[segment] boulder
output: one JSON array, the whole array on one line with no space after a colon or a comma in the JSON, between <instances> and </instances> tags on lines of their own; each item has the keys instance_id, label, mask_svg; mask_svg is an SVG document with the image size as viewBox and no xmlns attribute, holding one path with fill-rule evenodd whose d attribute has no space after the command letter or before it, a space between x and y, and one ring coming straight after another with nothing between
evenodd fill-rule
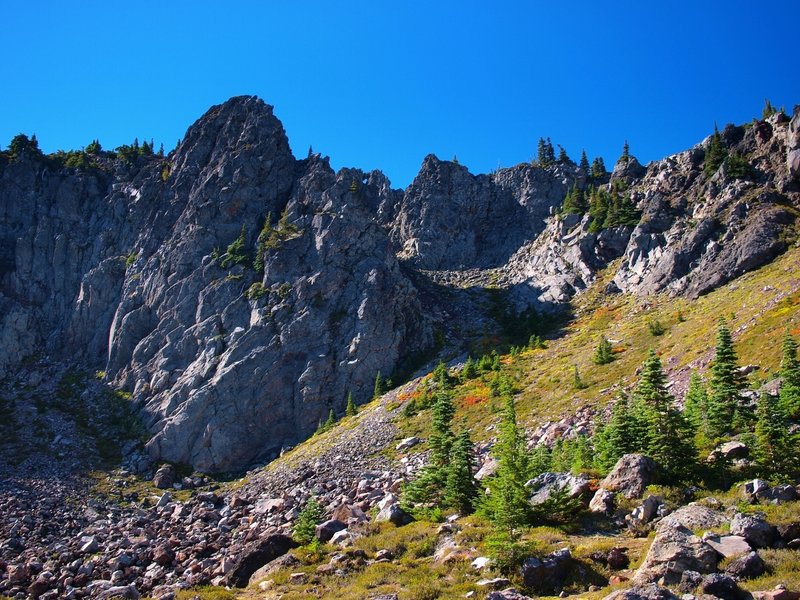
<instances>
[{"instance_id":1,"label":"boulder","mask_svg":"<svg viewBox=\"0 0 800 600\"><path fill-rule=\"evenodd\" d=\"M589 491L589 479L583 475L576 476L569 473L545 472L528 481L525 485L530 491L529 501L534 507L550 500L553 494L565 490L570 498L579 498Z\"/></svg>"},{"instance_id":2,"label":"boulder","mask_svg":"<svg viewBox=\"0 0 800 600\"><path fill-rule=\"evenodd\" d=\"M347 524L335 519L330 519L317 525L315 529L315 536L319 541L324 543L329 541L337 532L347 529Z\"/></svg>"},{"instance_id":3,"label":"boulder","mask_svg":"<svg viewBox=\"0 0 800 600\"><path fill-rule=\"evenodd\" d=\"M332 518L348 524L355 522L360 523L366 522L368 519L367 515L357 506L349 504L341 504L332 512Z\"/></svg>"},{"instance_id":4,"label":"boulder","mask_svg":"<svg viewBox=\"0 0 800 600\"><path fill-rule=\"evenodd\" d=\"M741 589L732 577L719 573L713 573L705 576L700 586L702 593L724 600L744 600L750 596Z\"/></svg>"},{"instance_id":5,"label":"boulder","mask_svg":"<svg viewBox=\"0 0 800 600\"><path fill-rule=\"evenodd\" d=\"M679 597L667 588L661 587L654 583L649 584L637 585L625 590L618 590L604 597L604 600L678 600Z\"/></svg>"},{"instance_id":6,"label":"boulder","mask_svg":"<svg viewBox=\"0 0 800 600\"><path fill-rule=\"evenodd\" d=\"M523 581L526 587L542 594L559 592L563 586L564 581L572 565L572 557L569 549L565 548L552 553L541 559L534 557L529 558L524 561L521 570Z\"/></svg>"},{"instance_id":7,"label":"boulder","mask_svg":"<svg viewBox=\"0 0 800 600\"><path fill-rule=\"evenodd\" d=\"M701 585L704 576L696 571L688 570L681 575L681 579L678 585L678 590L685 593L690 593L696 590Z\"/></svg>"},{"instance_id":8,"label":"boulder","mask_svg":"<svg viewBox=\"0 0 800 600\"><path fill-rule=\"evenodd\" d=\"M655 462L650 458L641 454L627 454L620 458L610 472L600 483L601 488L617 492L630 499L641 497L646 487L652 483L656 468Z\"/></svg>"},{"instance_id":9,"label":"boulder","mask_svg":"<svg viewBox=\"0 0 800 600\"><path fill-rule=\"evenodd\" d=\"M642 502L642 504L634 509L631 514L626 516L626 521L627 519L632 526L640 526L650 522L656 515L659 507L663 504L663 500L660 496L650 495Z\"/></svg>"},{"instance_id":10,"label":"boulder","mask_svg":"<svg viewBox=\"0 0 800 600\"><path fill-rule=\"evenodd\" d=\"M258 500L252 509L253 514L270 514L284 511L287 507L286 501L282 498L268 498L264 499Z\"/></svg>"},{"instance_id":11,"label":"boulder","mask_svg":"<svg viewBox=\"0 0 800 600\"><path fill-rule=\"evenodd\" d=\"M413 521L413 517L406 512L397 504L389 504L379 511L375 518L375 522L383 522L387 521L392 523L397 526L407 525Z\"/></svg>"},{"instance_id":12,"label":"boulder","mask_svg":"<svg viewBox=\"0 0 800 600\"><path fill-rule=\"evenodd\" d=\"M476 582L476 586L481 588L485 588L492 589L501 588L510 584L510 580L506 578L500 577L488 579L481 579Z\"/></svg>"},{"instance_id":13,"label":"boulder","mask_svg":"<svg viewBox=\"0 0 800 600\"><path fill-rule=\"evenodd\" d=\"M110 599L138 600L142 597L134 584L123 586L116 586L110 587L99 594L97 598L112 600Z\"/></svg>"},{"instance_id":14,"label":"boulder","mask_svg":"<svg viewBox=\"0 0 800 600\"><path fill-rule=\"evenodd\" d=\"M748 514L738 513L732 518L730 531L732 535L737 535L745 538L750 545L759 548L767 548L771 546L775 540L776 534L775 528L768 523L762 516L755 514Z\"/></svg>"},{"instance_id":15,"label":"boulder","mask_svg":"<svg viewBox=\"0 0 800 600\"><path fill-rule=\"evenodd\" d=\"M714 529L722 526L727 520L723 514L719 512L695 503L691 503L676 510L665 517L660 521L658 527L667 527L671 525L679 525L692 530L703 529Z\"/></svg>"},{"instance_id":16,"label":"boulder","mask_svg":"<svg viewBox=\"0 0 800 600\"><path fill-rule=\"evenodd\" d=\"M339 547L344 547L352 545L353 537L352 533L348 529L344 529L333 534L333 535L329 541L331 544L341 546Z\"/></svg>"},{"instance_id":17,"label":"boulder","mask_svg":"<svg viewBox=\"0 0 800 600\"><path fill-rule=\"evenodd\" d=\"M724 558L736 557L741 555L751 553L752 549L744 537L736 535L729 535L723 536L709 535L704 537L705 542L716 551Z\"/></svg>"},{"instance_id":18,"label":"boulder","mask_svg":"<svg viewBox=\"0 0 800 600\"><path fill-rule=\"evenodd\" d=\"M766 564L757 552L750 552L737 558L729 564L725 570L726 574L738 580L745 579L750 579L762 575L766 570Z\"/></svg>"},{"instance_id":19,"label":"boulder","mask_svg":"<svg viewBox=\"0 0 800 600\"><path fill-rule=\"evenodd\" d=\"M609 490L600 487L595 493L589 504L589 510L594 513L611 514L615 508L615 494Z\"/></svg>"},{"instance_id":20,"label":"boulder","mask_svg":"<svg viewBox=\"0 0 800 600\"><path fill-rule=\"evenodd\" d=\"M280 570L293 568L301 565L300 560L291 553L287 553L274 559L258 569L250 576L249 584L253 585L275 572Z\"/></svg>"},{"instance_id":21,"label":"boulder","mask_svg":"<svg viewBox=\"0 0 800 600\"><path fill-rule=\"evenodd\" d=\"M488 456L476 474L475 477L476 480L481 481L486 478L494 474L497 470L499 466L498 460L491 456Z\"/></svg>"},{"instance_id":22,"label":"boulder","mask_svg":"<svg viewBox=\"0 0 800 600\"><path fill-rule=\"evenodd\" d=\"M395 450L398 451L406 450L411 448L420 443L420 439L416 436L412 436L402 440L396 445Z\"/></svg>"},{"instance_id":23,"label":"boulder","mask_svg":"<svg viewBox=\"0 0 800 600\"><path fill-rule=\"evenodd\" d=\"M776 525L776 532L778 536L784 543L788 544L794 540L800 539L800 522L794 520L794 522Z\"/></svg>"},{"instance_id":24,"label":"boulder","mask_svg":"<svg viewBox=\"0 0 800 600\"><path fill-rule=\"evenodd\" d=\"M739 441L734 440L726 442L720 445L714 450L709 458L720 458L727 460L743 459L749 457L749 449L747 445Z\"/></svg>"},{"instance_id":25,"label":"boulder","mask_svg":"<svg viewBox=\"0 0 800 600\"><path fill-rule=\"evenodd\" d=\"M742 495L749 501L754 501L765 492L769 490L770 486L766 481L757 478L742 485Z\"/></svg>"},{"instance_id":26,"label":"boulder","mask_svg":"<svg viewBox=\"0 0 800 600\"><path fill-rule=\"evenodd\" d=\"M230 571L225 575L224 584L236 587L246 587L252 575L259 569L280 556L284 555L291 549L297 547L297 543L288 536L280 534L272 534L258 541L248 544L241 550Z\"/></svg>"},{"instance_id":27,"label":"boulder","mask_svg":"<svg viewBox=\"0 0 800 600\"><path fill-rule=\"evenodd\" d=\"M796 489L794 486L787 484L781 484L768 489L762 495L758 497L776 504L795 501L798 499L798 494Z\"/></svg>"},{"instance_id":28,"label":"boulder","mask_svg":"<svg viewBox=\"0 0 800 600\"><path fill-rule=\"evenodd\" d=\"M613 547L608 552L606 556L606 562L610 568L617 570L628 568L630 560L627 554L627 549L623 547Z\"/></svg>"},{"instance_id":29,"label":"boulder","mask_svg":"<svg viewBox=\"0 0 800 600\"><path fill-rule=\"evenodd\" d=\"M681 573L688 570L692 570L701 573L710 573L716 570L718 559L716 551L688 529L677 523L665 523L662 521L656 531L656 535L646 555L642 564L636 572L634 579L635 583L645 583L656 582L663 578L664 583L669 585L680 581Z\"/></svg>"},{"instance_id":30,"label":"boulder","mask_svg":"<svg viewBox=\"0 0 800 600\"><path fill-rule=\"evenodd\" d=\"M162 464L154 475L152 482L154 486L160 489L165 489L173 486L177 475L174 467L170 464Z\"/></svg>"},{"instance_id":31,"label":"boulder","mask_svg":"<svg viewBox=\"0 0 800 600\"><path fill-rule=\"evenodd\" d=\"M767 591L754 591L752 594L754 600L800 600L800 592L787 590L781 583L775 589Z\"/></svg>"}]
</instances>

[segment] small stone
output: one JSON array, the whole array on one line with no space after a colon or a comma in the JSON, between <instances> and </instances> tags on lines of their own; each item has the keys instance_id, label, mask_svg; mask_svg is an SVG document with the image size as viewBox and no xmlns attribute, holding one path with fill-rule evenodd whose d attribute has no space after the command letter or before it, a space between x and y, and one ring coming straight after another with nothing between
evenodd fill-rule
<instances>
[{"instance_id":1,"label":"small stone","mask_svg":"<svg viewBox=\"0 0 800 600\"><path fill-rule=\"evenodd\" d=\"M307 574L303 572L297 572L295 573L291 573L289 579L292 584L304 584L307 580Z\"/></svg>"}]
</instances>

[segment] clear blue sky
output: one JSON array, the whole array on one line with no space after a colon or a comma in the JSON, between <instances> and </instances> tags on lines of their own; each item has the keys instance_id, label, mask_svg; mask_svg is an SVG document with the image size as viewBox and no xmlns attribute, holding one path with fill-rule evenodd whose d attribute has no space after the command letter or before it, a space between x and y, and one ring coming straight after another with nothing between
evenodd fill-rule
<instances>
[{"instance_id":1,"label":"clear blue sky","mask_svg":"<svg viewBox=\"0 0 800 600\"><path fill-rule=\"evenodd\" d=\"M765 97L790 110L800 99L800 71L797 67L797 2L659 2L415 1L330 2L255 1L226 3L201 1L68 2L4 1L0 21L3 54L0 81L0 145L5 146L17 132L36 133L44 151L83 147L96 136L106 148L151 137L170 150L189 125L211 106L234 95L256 94L272 105L285 126L295 155L304 158L309 146L331 157L333 167L381 168L398 188L409 184L427 153L458 160L477 173L531 159L539 136L549 137L577 159L582 148L612 165L627 138L632 152L644 162L684 149L709 134L714 123L745 122L760 113Z\"/></svg>"}]
</instances>

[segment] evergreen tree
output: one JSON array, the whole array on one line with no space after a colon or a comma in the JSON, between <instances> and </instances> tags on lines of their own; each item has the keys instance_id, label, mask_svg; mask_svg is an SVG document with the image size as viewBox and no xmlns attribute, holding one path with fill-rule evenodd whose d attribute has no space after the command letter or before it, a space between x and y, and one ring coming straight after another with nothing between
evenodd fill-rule
<instances>
[{"instance_id":1,"label":"evergreen tree","mask_svg":"<svg viewBox=\"0 0 800 600\"><path fill-rule=\"evenodd\" d=\"M601 179L605 177L608 173L606 168L602 157L596 157L593 161L591 171L591 177L595 179Z\"/></svg>"},{"instance_id":2,"label":"evergreen tree","mask_svg":"<svg viewBox=\"0 0 800 600\"><path fill-rule=\"evenodd\" d=\"M374 385L373 398L377 398L381 396L384 392L384 385L380 370L376 375L375 381Z\"/></svg>"},{"instance_id":3,"label":"evergreen tree","mask_svg":"<svg viewBox=\"0 0 800 600\"><path fill-rule=\"evenodd\" d=\"M579 167L584 174L588 176L590 173L590 166L585 150L582 150L581 156L579 164Z\"/></svg>"},{"instance_id":4,"label":"evergreen tree","mask_svg":"<svg viewBox=\"0 0 800 600\"><path fill-rule=\"evenodd\" d=\"M535 447L529 455L528 466L528 477L533 478L541 474L552 470L552 454L550 449L544 444L540 444Z\"/></svg>"},{"instance_id":5,"label":"evergreen tree","mask_svg":"<svg viewBox=\"0 0 800 600\"><path fill-rule=\"evenodd\" d=\"M627 140L625 140L622 154L619 161L623 161L627 163L630 159L629 145Z\"/></svg>"},{"instance_id":6,"label":"evergreen tree","mask_svg":"<svg viewBox=\"0 0 800 600\"><path fill-rule=\"evenodd\" d=\"M440 389L449 389L451 382L447 367L441 360L437 365L432 374L432 377L435 382L439 384Z\"/></svg>"},{"instance_id":7,"label":"evergreen tree","mask_svg":"<svg viewBox=\"0 0 800 600\"><path fill-rule=\"evenodd\" d=\"M593 358L593 362L598 365L605 365L615 360L613 349L611 343L607 338L603 337L600 342Z\"/></svg>"},{"instance_id":8,"label":"evergreen tree","mask_svg":"<svg viewBox=\"0 0 800 600\"><path fill-rule=\"evenodd\" d=\"M440 390L436 395L432 409L432 431L428 440L430 451L428 463L422 468L416 479L403 488L402 500L405 505L412 505L418 503L428 503L441 504L444 499L445 488L448 476L448 469L451 462L451 450L455 440L451 427L452 419L455 413L455 409L448 393Z\"/></svg>"},{"instance_id":9,"label":"evergreen tree","mask_svg":"<svg viewBox=\"0 0 800 600\"><path fill-rule=\"evenodd\" d=\"M473 447L468 430L464 430L456 438L453 444L446 478L444 498L448 506L455 508L463 515L472 513L477 496L477 488L473 473L474 466Z\"/></svg>"},{"instance_id":10,"label":"evergreen tree","mask_svg":"<svg viewBox=\"0 0 800 600\"><path fill-rule=\"evenodd\" d=\"M316 526L321 522L325 515L324 510L315 498L311 497L308 501L296 520L292 535L295 542L302 545L310 544L314 539L316 531Z\"/></svg>"},{"instance_id":11,"label":"evergreen tree","mask_svg":"<svg viewBox=\"0 0 800 600\"><path fill-rule=\"evenodd\" d=\"M454 440L454 436L451 427L452 420L455 414L455 409L449 393L442 391L437 391L431 413L432 431L429 438L430 455L429 463L439 468L444 467L448 463L450 451Z\"/></svg>"},{"instance_id":12,"label":"evergreen tree","mask_svg":"<svg viewBox=\"0 0 800 600\"><path fill-rule=\"evenodd\" d=\"M570 441L559 437L553 445L551 452L551 467L553 471L560 472L566 472L570 470L574 457L574 445Z\"/></svg>"},{"instance_id":13,"label":"evergreen tree","mask_svg":"<svg viewBox=\"0 0 800 600\"><path fill-rule=\"evenodd\" d=\"M777 113L777 110L774 108L769 99L765 99L765 104L762 110L762 121L773 115Z\"/></svg>"},{"instance_id":14,"label":"evergreen tree","mask_svg":"<svg viewBox=\"0 0 800 600\"><path fill-rule=\"evenodd\" d=\"M606 202L607 208L605 218L602 223L602 228L608 228L623 225L637 225L640 219L640 215L629 195L617 193L606 196L607 200Z\"/></svg>"},{"instance_id":15,"label":"evergreen tree","mask_svg":"<svg viewBox=\"0 0 800 600\"><path fill-rule=\"evenodd\" d=\"M323 424L321 430L323 431L327 431L332 428L335 424L336 420L335 415L333 408L332 407L329 411L327 419Z\"/></svg>"},{"instance_id":16,"label":"evergreen tree","mask_svg":"<svg viewBox=\"0 0 800 600\"><path fill-rule=\"evenodd\" d=\"M713 438L718 438L727 432L731 432L738 408L743 382L737 366L737 359L729 329L724 321L720 321L718 331L715 360L711 368L710 391L708 400L707 419L709 435Z\"/></svg>"},{"instance_id":17,"label":"evergreen tree","mask_svg":"<svg viewBox=\"0 0 800 600\"><path fill-rule=\"evenodd\" d=\"M537 147L537 161L540 166L545 167L555 163L555 158L554 149L549 137L548 139L540 138Z\"/></svg>"},{"instance_id":18,"label":"evergreen tree","mask_svg":"<svg viewBox=\"0 0 800 600\"><path fill-rule=\"evenodd\" d=\"M461 372L461 377L462 381L467 381L473 379L478 376L477 369L475 363L469 355Z\"/></svg>"},{"instance_id":19,"label":"evergreen tree","mask_svg":"<svg viewBox=\"0 0 800 600\"><path fill-rule=\"evenodd\" d=\"M589 231L595 233L601 231L606 221L610 200L610 194L602 189L593 189L590 195L588 212L591 220Z\"/></svg>"},{"instance_id":20,"label":"evergreen tree","mask_svg":"<svg viewBox=\"0 0 800 600\"><path fill-rule=\"evenodd\" d=\"M563 164L571 162L564 147L558 144L559 150L558 162Z\"/></svg>"},{"instance_id":21,"label":"evergreen tree","mask_svg":"<svg viewBox=\"0 0 800 600\"><path fill-rule=\"evenodd\" d=\"M788 331L783 341L781 369L780 373L782 382L781 384L779 400L781 408L788 418L795 421L800 420L800 361L797 354L797 343Z\"/></svg>"},{"instance_id":22,"label":"evergreen tree","mask_svg":"<svg viewBox=\"0 0 800 600\"><path fill-rule=\"evenodd\" d=\"M612 468L622 455L645 450L647 424L643 411L634 412L629 405L628 398L621 392L614 406L608 423L597 431L594 438L594 464L602 472L606 472Z\"/></svg>"},{"instance_id":23,"label":"evergreen tree","mask_svg":"<svg viewBox=\"0 0 800 600\"><path fill-rule=\"evenodd\" d=\"M353 400L352 393L348 392L345 411L345 416L355 416L357 413L357 408Z\"/></svg>"},{"instance_id":24,"label":"evergreen tree","mask_svg":"<svg viewBox=\"0 0 800 600\"><path fill-rule=\"evenodd\" d=\"M546 166L547 152L545 139L540 137L537 146L537 164L541 166Z\"/></svg>"},{"instance_id":25,"label":"evergreen tree","mask_svg":"<svg viewBox=\"0 0 800 600\"><path fill-rule=\"evenodd\" d=\"M488 481L490 492L482 508L489 518L498 526L509 532L529 522L532 514L525 485L528 479L529 471L528 455L526 450L525 441L518 427L513 397L508 397L497 442L492 452L499 464L496 474Z\"/></svg>"},{"instance_id":26,"label":"evergreen tree","mask_svg":"<svg viewBox=\"0 0 800 600\"><path fill-rule=\"evenodd\" d=\"M688 481L696 467L697 451L694 445L694 432L690 424L673 405L673 400L667 389L667 383L660 361L655 351L651 349L643 366L638 385L634 393L636 399L647 407L647 449L646 453L661 467L667 480L674 479L681 481Z\"/></svg>"},{"instance_id":27,"label":"evergreen tree","mask_svg":"<svg viewBox=\"0 0 800 600\"><path fill-rule=\"evenodd\" d=\"M87 145L85 151L87 154L98 155L102 150L99 140L95 139Z\"/></svg>"},{"instance_id":28,"label":"evergreen tree","mask_svg":"<svg viewBox=\"0 0 800 600\"><path fill-rule=\"evenodd\" d=\"M540 336L536 334L532 334L529 338L528 343L528 348L533 349L545 349L546 345L544 341Z\"/></svg>"},{"instance_id":29,"label":"evergreen tree","mask_svg":"<svg viewBox=\"0 0 800 600\"><path fill-rule=\"evenodd\" d=\"M24 152L34 156L41 156L41 154L35 134L29 139L27 135L21 133L13 137L8 147L8 152L11 159L16 160Z\"/></svg>"},{"instance_id":30,"label":"evergreen tree","mask_svg":"<svg viewBox=\"0 0 800 600\"><path fill-rule=\"evenodd\" d=\"M716 123L715 124L713 133L706 152L704 170L705 174L709 177L717 171L724 161L728 153L726 148L719 133Z\"/></svg>"},{"instance_id":31,"label":"evergreen tree","mask_svg":"<svg viewBox=\"0 0 800 600\"><path fill-rule=\"evenodd\" d=\"M708 402L708 398L705 385L698 373L693 372L690 379L684 405L684 415L696 429L704 430L707 416Z\"/></svg>"},{"instance_id":32,"label":"evergreen tree","mask_svg":"<svg viewBox=\"0 0 800 600\"><path fill-rule=\"evenodd\" d=\"M562 212L566 214L576 214L581 215L585 213L588 207L583 190L579 189L576 184L571 189L566 195L562 205Z\"/></svg>"},{"instance_id":33,"label":"evergreen tree","mask_svg":"<svg viewBox=\"0 0 800 600\"><path fill-rule=\"evenodd\" d=\"M576 475L591 468L593 461L594 450L588 435L579 435L572 445L572 458L569 470Z\"/></svg>"},{"instance_id":34,"label":"evergreen tree","mask_svg":"<svg viewBox=\"0 0 800 600\"><path fill-rule=\"evenodd\" d=\"M757 417L755 431L756 442L755 447L755 459L762 477L773 478L783 481L791 481L792 476L797 472L798 463L796 455L796 444L791 441L785 416L776 397L767 393L762 393L757 404Z\"/></svg>"}]
</instances>

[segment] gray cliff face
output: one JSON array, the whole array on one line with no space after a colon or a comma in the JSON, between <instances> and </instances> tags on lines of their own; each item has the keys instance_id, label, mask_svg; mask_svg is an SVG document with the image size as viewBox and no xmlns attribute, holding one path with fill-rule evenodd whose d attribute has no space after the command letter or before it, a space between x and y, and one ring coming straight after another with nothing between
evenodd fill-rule
<instances>
[{"instance_id":1,"label":"gray cliff face","mask_svg":"<svg viewBox=\"0 0 800 600\"><path fill-rule=\"evenodd\" d=\"M359 401L369 398L377 370L388 375L410 355L433 344L430 325L421 313L415 290L400 272L386 235L374 219L375 210L393 194L384 176L346 169L337 175L318 157L295 161L282 127L268 106L256 98L242 97L213 108L191 128L174 155L110 174L100 171L50 173L43 162L24 158L6 166L0 179L2 259L2 368L43 346L56 358L83 360L106 369L108 378L132 392L152 435L148 445L152 455L210 471L238 468L307 437L332 408L341 415L348 391ZM253 269L259 234L269 214L276 233L263 254L263 273ZM243 264L226 264L224 250L244 232Z\"/></svg>"},{"instance_id":2,"label":"gray cliff face","mask_svg":"<svg viewBox=\"0 0 800 600\"><path fill-rule=\"evenodd\" d=\"M331 409L341 415L349 391L357 402L369 399L377 371L386 376L407 366L433 345L433 326L444 326L451 342L492 325L484 298L487 287L503 286L517 309L561 310L611 264L616 270L608 291L645 295L664 292L695 297L771 260L792 242L800 201L800 116L776 115L747 127L727 127L721 134L727 152L745 158L746 170L727 161L714 173L703 173L709 141L643 168L633 156L617 162L609 181L594 181L569 161L542 168L525 164L477 177L458 164L427 156L416 179L405 191L393 189L383 173L343 169L336 174L319 154L296 161L273 109L255 97L237 97L211 109L189 129L181 145L167 157L140 157L131 164L104 154L95 168L69 169L47 158L25 153L14 160L0 152L0 378L27 356L44 353L54 360L105 370L109 381L130 391L150 434L147 448L153 457L186 463L206 471L233 470L270 456L310 435ZM597 228L588 215L557 214L568 189L592 184L627 197L641 216L638 223Z\"/></svg>"},{"instance_id":3,"label":"gray cliff face","mask_svg":"<svg viewBox=\"0 0 800 600\"><path fill-rule=\"evenodd\" d=\"M491 175L473 175L464 167L456 163L439 160L430 154L424 159L420 172L406 191L390 226L391 238L399 252L399 257L417 268L428 270L443 270L498 267L506 263L508 259L524 242L533 238L544 228L545 220L552 208L557 206L580 173L572 164L559 165L545 169L524 164L508 169L502 169Z\"/></svg>"},{"instance_id":4,"label":"gray cliff face","mask_svg":"<svg viewBox=\"0 0 800 600\"><path fill-rule=\"evenodd\" d=\"M747 175L735 177L727 161L715 172L706 176L703 168L708 139L692 149L642 167L634 157L616 162L609 186L624 181L625 192L642 214L637 226L618 226L591 232L589 216L562 215L548 219L543 233L517 250L502 269L501 282L512 290L512 298L521 306L533 304L543 310L558 309L595 280L597 272L622 257L610 289L644 296L661 292L692 297L706 293L746 272L768 263L791 244L800 201L799 175L791 170L792 149L798 144L800 112L790 121L780 113L751 127L728 127L721 133L729 155L743 156L749 166Z\"/></svg>"},{"instance_id":5,"label":"gray cliff face","mask_svg":"<svg viewBox=\"0 0 800 600\"><path fill-rule=\"evenodd\" d=\"M624 254L624 260L614 280L620 290L640 294L650 294L663 291L694 297L708 292L742 274L767 263L786 248L791 239L790 232L800 205L800 196L797 175L791 173L786 160L787 152L793 143L788 119L779 113L748 128L728 126L722 134L729 152L746 158L751 173L735 179L727 162L708 177L703 173L703 160L709 140L687 151L651 164L645 176L634 185L631 192L643 213L641 221L633 231Z\"/></svg>"}]
</instances>

